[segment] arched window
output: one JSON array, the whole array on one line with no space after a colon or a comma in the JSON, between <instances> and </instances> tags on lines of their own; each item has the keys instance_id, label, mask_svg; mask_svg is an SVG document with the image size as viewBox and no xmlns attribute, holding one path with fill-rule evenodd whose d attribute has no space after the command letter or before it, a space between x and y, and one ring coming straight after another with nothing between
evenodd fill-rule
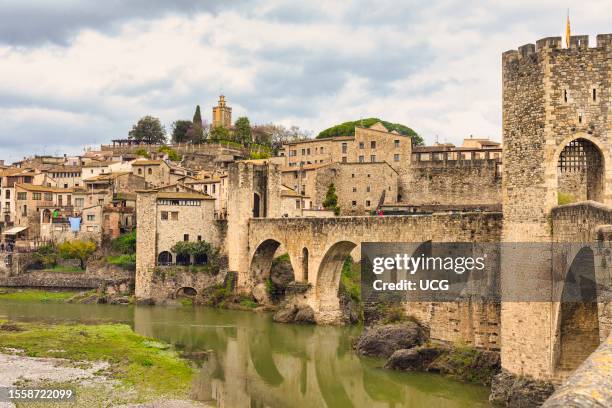
<instances>
[{"instance_id":1,"label":"arched window","mask_svg":"<svg viewBox=\"0 0 612 408\"><path fill-rule=\"evenodd\" d=\"M171 253L167 251L162 251L158 256L158 265L168 265L172 263L172 255Z\"/></svg>"},{"instance_id":2,"label":"arched window","mask_svg":"<svg viewBox=\"0 0 612 408\"><path fill-rule=\"evenodd\" d=\"M203 253L205 254L199 254L194 257L194 263L197 265L204 265L208 263L208 258L207 254Z\"/></svg>"},{"instance_id":3,"label":"arched window","mask_svg":"<svg viewBox=\"0 0 612 408\"><path fill-rule=\"evenodd\" d=\"M190 263L190 255L188 254L178 254L176 257L176 263L179 265L189 265Z\"/></svg>"},{"instance_id":4,"label":"arched window","mask_svg":"<svg viewBox=\"0 0 612 408\"><path fill-rule=\"evenodd\" d=\"M579 138L570 142L564 147L559 156L557 168L558 186L558 196L559 204L566 204L572 202L590 200L599 201L603 201L604 171L604 160L602 154L597 146L587 139Z\"/></svg>"},{"instance_id":5,"label":"arched window","mask_svg":"<svg viewBox=\"0 0 612 408\"><path fill-rule=\"evenodd\" d=\"M149 168L148 170L148 174L151 175L152 173L152 168Z\"/></svg>"}]
</instances>

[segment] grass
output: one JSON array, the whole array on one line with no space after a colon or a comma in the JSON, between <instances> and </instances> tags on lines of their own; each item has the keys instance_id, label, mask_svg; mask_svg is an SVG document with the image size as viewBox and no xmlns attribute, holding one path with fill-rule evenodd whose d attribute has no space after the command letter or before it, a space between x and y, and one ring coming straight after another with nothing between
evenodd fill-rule
<instances>
[{"instance_id":1,"label":"grass","mask_svg":"<svg viewBox=\"0 0 612 408\"><path fill-rule=\"evenodd\" d=\"M0 288L0 300L24 301L27 302L56 303L62 303L74 296L78 292L70 291L60 291L54 292L35 289L4 289Z\"/></svg>"},{"instance_id":2,"label":"grass","mask_svg":"<svg viewBox=\"0 0 612 408\"><path fill-rule=\"evenodd\" d=\"M127 325L121 324L85 325L47 325L18 323L18 327L24 331L6 331L0 337L0 348L13 348L23 350L26 355L34 357L47 357L64 358L75 362L90 361L107 361L111 367L103 374L120 381L123 386L136 391L139 401L159 397L188 397L194 372L187 362L181 359L172 347L164 343L138 335Z\"/></svg>"},{"instance_id":3,"label":"grass","mask_svg":"<svg viewBox=\"0 0 612 408\"><path fill-rule=\"evenodd\" d=\"M128 269L134 269L136 261L136 254L123 254L121 255L111 255L107 256L106 260L108 264L119 266Z\"/></svg>"}]
</instances>

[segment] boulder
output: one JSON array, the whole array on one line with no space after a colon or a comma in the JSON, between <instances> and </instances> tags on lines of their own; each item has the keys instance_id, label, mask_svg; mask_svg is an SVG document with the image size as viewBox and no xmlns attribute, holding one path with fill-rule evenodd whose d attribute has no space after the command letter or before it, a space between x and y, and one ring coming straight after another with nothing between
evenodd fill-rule
<instances>
[{"instance_id":1,"label":"boulder","mask_svg":"<svg viewBox=\"0 0 612 408\"><path fill-rule=\"evenodd\" d=\"M424 345L422 346L409 349L401 349L394 352L387 361L384 367L390 369L409 371L425 371L433 361L441 355L446 350L439 346Z\"/></svg>"},{"instance_id":2,"label":"boulder","mask_svg":"<svg viewBox=\"0 0 612 408\"><path fill-rule=\"evenodd\" d=\"M502 371L494 377L491 386L491 393L489 397L489 401L493 406L524 408L540 407L554 391L554 386L550 383L534 379L530 377L517 376L506 371Z\"/></svg>"},{"instance_id":3,"label":"boulder","mask_svg":"<svg viewBox=\"0 0 612 408\"><path fill-rule=\"evenodd\" d=\"M314 311L310 306L306 305L302 305L297 307L297 311L294 317L294 322L298 323L307 324L315 324L315 315Z\"/></svg>"},{"instance_id":4,"label":"boulder","mask_svg":"<svg viewBox=\"0 0 612 408\"><path fill-rule=\"evenodd\" d=\"M147 305L152 306L150 305L155 305L155 301L151 298L142 298L136 300L136 305L142 306L143 305Z\"/></svg>"},{"instance_id":5,"label":"boulder","mask_svg":"<svg viewBox=\"0 0 612 408\"><path fill-rule=\"evenodd\" d=\"M287 304L279 309L273 316L273 321L281 323L289 323L293 322L298 311L298 308L293 304Z\"/></svg>"},{"instance_id":6,"label":"boulder","mask_svg":"<svg viewBox=\"0 0 612 408\"><path fill-rule=\"evenodd\" d=\"M428 340L425 329L419 324L413 321L409 321L398 324L376 326L366 329L359 338L356 345L356 349L358 354L367 356L387 358L396 351L402 349L408 349L422 344Z\"/></svg>"},{"instance_id":7,"label":"boulder","mask_svg":"<svg viewBox=\"0 0 612 408\"><path fill-rule=\"evenodd\" d=\"M260 304L265 304L270 303L269 295L268 295L267 291L266 286L264 283L260 283L253 288L252 293L252 294L256 301Z\"/></svg>"}]
</instances>

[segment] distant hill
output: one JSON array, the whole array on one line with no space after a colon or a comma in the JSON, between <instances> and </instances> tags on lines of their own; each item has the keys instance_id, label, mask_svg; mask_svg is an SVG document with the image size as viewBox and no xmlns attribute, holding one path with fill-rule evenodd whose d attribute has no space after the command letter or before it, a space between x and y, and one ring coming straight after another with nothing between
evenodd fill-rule
<instances>
[{"instance_id":1,"label":"distant hill","mask_svg":"<svg viewBox=\"0 0 612 408\"><path fill-rule=\"evenodd\" d=\"M380 122L390 131L396 130L398 132L402 135L412 137L417 145L423 145L424 143L423 139L412 129L402 124L393 123L376 118L369 118L346 122L333 126L320 132L316 137L318 139L328 138L338 136L353 136L355 132L355 126L369 127L375 123Z\"/></svg>"}]
</instances>

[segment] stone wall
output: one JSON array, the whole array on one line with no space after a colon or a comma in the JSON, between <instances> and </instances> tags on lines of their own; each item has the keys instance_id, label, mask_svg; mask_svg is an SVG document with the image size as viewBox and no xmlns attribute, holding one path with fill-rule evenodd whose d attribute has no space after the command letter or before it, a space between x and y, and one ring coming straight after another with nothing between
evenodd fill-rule
<instances>
[{"instance_id":1,"label":"stone wall","mask_svg":"<svg viewBox=\"0 0 612 408\"><path fill-rule=\"evenodd\" d=\"M492 159L486 160L462 160L416 161L411 164L409 170L401 174L405 188L402 192L401 202L418 205L427 204L439 204L443 205L450 204L458 205L463 204L501 204L501 184L500 161Z\"/></svg>"}]
</instances>

